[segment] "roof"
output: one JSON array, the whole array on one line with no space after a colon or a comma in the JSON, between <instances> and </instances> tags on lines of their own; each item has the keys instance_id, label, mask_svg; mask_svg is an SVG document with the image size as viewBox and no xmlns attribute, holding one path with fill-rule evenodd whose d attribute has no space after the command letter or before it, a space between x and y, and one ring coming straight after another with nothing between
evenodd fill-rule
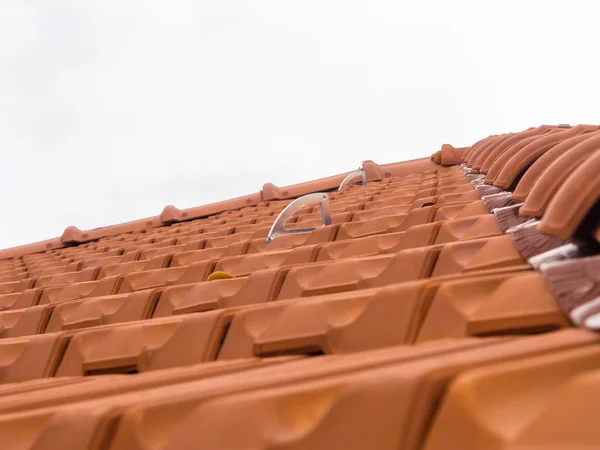
<instances>
[{"instance_id":1,"label":"roof","mask_svg":"<svg viewBox=\"0 0 600 450\"><path fill-rule=\"evenodd\" d=\"M266 184L259 193L183 211L168 205L159 216L88 231L69 226L60 238L0 251L0 441L12 448L116 449L257 448L298 449L467 449L557 446L575 448L600 440L594 417L600 398L600 335L599 268L600 128L592 125L560 125L490 136L462 149L446 144L429 158L384 165L363 161L358 171L286 187Z\"/></svg>"}]
</instances>

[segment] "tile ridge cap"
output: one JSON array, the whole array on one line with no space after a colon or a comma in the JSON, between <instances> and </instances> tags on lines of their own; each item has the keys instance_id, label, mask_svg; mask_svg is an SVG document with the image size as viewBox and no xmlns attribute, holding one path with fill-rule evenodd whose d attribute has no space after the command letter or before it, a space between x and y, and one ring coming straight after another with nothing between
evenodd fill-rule
<instances>
[{"instance_id":1,"label":"tile ridge cap","mask_svg":"<svg viewBox=\"0 0 600 450\"><path fill-rule=\"evenodd\" d=\"M185 209L179 209L172 205L165 206L160 215L86 230L81 230L75 226L68 226L59 237L22 245L0 249L0 260L19 258L26 255L45 252L51 250L77 245L111 236L167 226L173 223L205 217L249 206L255 206L266 201L293 199L312 192L333 190L338 187L345 177L354 171L349 171L339 174L282 187L278 187L271 183L265 183L260 191L256 193ZM375 181L395 176L404 176L410 173L418 173L435 168L436 164L426 157L384 164L378 164L370 160L365 160L360 168L366 171L368 181ZM409 170L412 166L416 170ZM287 191L287 195L283 195Z\"/></svg>"}]
</instances>

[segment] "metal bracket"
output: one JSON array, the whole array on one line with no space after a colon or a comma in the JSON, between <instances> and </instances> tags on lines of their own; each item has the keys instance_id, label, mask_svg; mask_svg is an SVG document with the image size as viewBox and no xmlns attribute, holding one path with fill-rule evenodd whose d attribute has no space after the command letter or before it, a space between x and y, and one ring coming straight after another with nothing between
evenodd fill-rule
<instances>
[{"instance_id":1,"label":"metal bracket","mask_svg":"<svg viewBox=\"0 0 600 450\"><path fill-rule=\"evenodd\" d=\"M330 205L327 193L313 193L298 198L290 203L279 215L273 224L267 238L266 242L269 243L278 236L293 233L309 232L314 230L316 228L307 228L285 229L284 226L293 215L299 210L305 206L315 203L319 203L320 207L323 227L332 224Z\"/></svg>"},{"instance_id":2,"label":"metal bracket","mask_svg":"<svg viewBox=\"0 0 600 450\"><path fill-rule=\"evenodd\" d=\"M345 178L340 185L338 191L342 190L349 185L351 180L355 179L360 177L362 180L362 185L365 186L367 182L366 178L366 174L364 170L360 170L351 173L346 177ZM362 168L362 163L361 166Z\"/></svg>"}]
</instances>

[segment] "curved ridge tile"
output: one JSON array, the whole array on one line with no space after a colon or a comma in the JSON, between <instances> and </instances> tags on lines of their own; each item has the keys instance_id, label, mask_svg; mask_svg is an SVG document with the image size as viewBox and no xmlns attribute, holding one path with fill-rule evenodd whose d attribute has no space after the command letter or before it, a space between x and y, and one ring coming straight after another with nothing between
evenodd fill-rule
<instances>
[{"instance_id":1,"label":"curved ridge tile","mask_svg":"<svg viewBox=\"0 0 600 450\"><path fill-rule=\"evenodd\" d=\"M489 155L496 151L496 149L502 145L503 147L501 148L504 148L503 144L507 141L506 140L502 143L499 143L499 144L480 153L474 162L473 167L475 170L479 172L482 168L484 162L488 159ZM514 133L511 137L515 136L515 134ZM533 137L529 139L536 138L534 137Z\"/></svg>"},{"instance_id":2,"label":"curved ridge tile","mask_svg":"<svg viewBox=\"0 0 600 450\"><path fill-rule=\"evenodd\" d=\"M492 147L501 141L509 136L508 134L503 134L501 135L491 136L483 140L471 147L471 148L465 155L465 161L470 167L481 153Z\"/></svg>"},{"instance_id":3,"label":"curved ridge tile","mask_svg":"<svg viewBox=\"0 0 600 450\"><path fill-rule=\"evenodd\" d=\"M65 246L60 237L34 243L0 250L0 260L12 258L18 258L29 254L38 253L50 250L61 248Z\"/></svg>"},{"instance_id":4,"label":"curved ridge tile","mask_svg":"<svg viewBox=\"0 0 600 450\"><path fill-rule=\"evenodd\" d=\"M432 173L437 173L439 166L432 161L429 157L425 157L401 162L379 165L379 168L384 178L391 177L403 177L412 174L425 175L429 170ZM369 180L368 175L366 180Z\"/></svg>"},{"instance_id":5,"label":"curved ridge tile","mask_svg":"<svg viewBox=\"0 0 600 450\"><path fill-rule=\"evenodd\" d=\"M84 231L79 230L77 227L71 226L66 229L61 237L62 242L65 244L79 244L99 239L110 236L144 230L150 228L159 227L163 225L159 215L158 216L148 218L105 227L100 227L95 229Z\"/></svg>"},{"instance_id":6,"label":"curved ridge tile","mask_svg":"<svg viewBox=\"0 0 600 450\"><path fill-rule=\"evenodd\" d=\"M463 155L463 162L466 162L467 159L470 154L476 149L487 143L488 141L493 139L499 137L499 135L491 135L487 137L482 139L481 139L474 143L467 149Z\"/></svg>"},{"instance_id":7,"label":"curved ridge tile","mask_svg":"<svg viewBox=\"0 0 600 450\"><path fill-rule=\"evenodd\" d=\"M598 130L598 126L580 125L566 131L555 133L550 133L537 139L516 152L501 169L493 185L500 188L508 189L514 182L521 173L537 159L555 146L571 138ZM505 155L512 151L511 148Z\"/></svg>"},{"instance_id":8,"label":"curved ridge tile","mask_svg":"<svg viewBox=\"0 0 600 450\"><path fill-rule=\"evenodd\" d=\"M66 244L76 243L84 241L84 234L81 230L74 226L68 226L64 231L61 237L61 241Z\"/></svg>"},{"instance_id":9,"label":"curved ridge tile","mask_svg":"<svg viewBox=\"0 0 600 450\"><path fill-rule=\"evenodd\" d=\"M479 157L483 154L488 154L508 139L509 139L515 135L514 133L509 133L501 135L496 139L492 140L473 152L469 156L468 163L469 167L473 168Z\"/></svg>"},{"instance_id":10,"label":"curved ridge tile","mask_svg":"<svg viewBox=\"0 0 600 450\"><path fill-rule=\"evenodd\" d=\"M368 181L379 180L383 179L383 176L381 168L378 164L371 160L367 160L362 162L361 167L363 171L365 171L366 176Z\"/></svg>"},{"instance_id":11,"label":"curved ridge tile","mask_svg":"<svg viewBox=\"0 0 600 450\"><path fill-rule=\"evenodd\" d=\"M316 180L283 187L278 187L270 183L266 183L262 189L263 201L280 200L300 197L309 193L326 191L337 189L346 176L352 172L346 172L341 174ZM367 181L378 181L384 178L403 176L413 173L421 173L429 169L437 169L437 164L429 158L420 158L418 159L388 164L380 165L370 160L363 161L361 167L365 172L367 177ZM455 149L457 152L463 149Z\"/></svg>"},{"instance_id":12,"label":"curved ridge tile","mask_svg":"<svg viewBox=\"0 0 600 450\"><path fill-rule=\"evenodd\" d=\"M513 145L522 140L532 136L538 136L546 133L555 128L555 127L544 125L536 128L531 128L525 131L515 134L494 149L488 156L480 168L480 172L486 174L488 173L491 167L501 154Z\"/></svg>"},{"instance_id":13,"label":"curved ridge tile","mask_svg":"<svg viewBox=\"0 0 600 450\"><path fill-rule=\"evenodd\" d=\"M498 176L509 160L523 148L527 145L534 144L540 139L546 140L548 136L552 136L555 134L562 134L566 130L556 128L543 135L533 137L533 139L525 139L518 144L510 147L500 154L490 168L486 177L485 184L494 184ZM521 145L525 140L526 145L525 146Z\"/></svg>"},{"instance_id":14,"label":"curved ridge tile","mask_svg":"<svg viewBox=\"0 0 600 450\"><path fill-rule=\"evenodd\" d=\"M496 136L489 136L488 138L482 139L471 145L463 155L463 162L466 163L469 157L472 153L474 151L482 146L488 139L492 139Z\"/></svg>"},{"instance_id":15,"label":"curved ridge tile","mask_svg":"<svg viewBox=\"0 0 600 450\"><path fill-rule=\"evenodd\" d=\"M526 146L540 138L540 136L536 135L522 140L513 145L505 151L509 151L515 149L520 149ZM491 151L484 154L482 154L478 160L475 166L481 169L487 158L491 153Z\"/></svg>"},{"instance_id":16,"label":"curved ridge tile","mask_svg":"<svg viewBox=\"0 0 600 450\"><path fill-rule=\"evenodd\" d=\"M316 180L283 187L278 187L270 183L266 183L262 189L262 193L263 201L280 200L299 197L310 193L328 191L338 188L341 183L350 172L348 172L341 174Z\"/></svg>"},{"instance_id":17,"label":"curved ridge tile","mask_svg":"<svg viewBox=\"0 0 600 450\"><path fill-rule=\"evenodd\" d=\"M600 132L592 132L572 137L553 147L537 159L527 170L517 185L512 195L513 200L522 202L525 201L537 181L555 160L569 150L584 141L600 134Z\"/></svg>"},{"instance_id":18,"label":"curved ridge tile","mask_svg":"<svg viewBox=\"0 0 600 450\"><path fill-rule=\"evenodd\" d=\"M472 152L479 148L483 145L489 140L493 139L497 137L496 135L491 135L474 143L467 149L463 155L463 162L467 161Z\"/></svg>"},{"instance_id":19,"label":"curved ridge tile","mask_svg":"<svg viewBox=\"0 0 600 450\"><path fill-rule=\"evenodd\" d=\"M492 142L488 145L479 149L477 152L473 152L470 157L469 162L469 166L476 171L479 171L479 169L474 169L475 165L479 159L483 154L489 154L505 142L515 136L515 133L509 133L503 135L498 139Z\"/></svg>"},{"instance_id":20,"label":"curved ridge tile","mask_svg":"<svg viewBox=\"0 0 600 450\"><path fill-rule=\"evenodd\" d=\"M577 230L600 197L600 155L600 151L596 151L590 158L573 171L549 204L548 208L537 227L541 233L565 239L571 237Z\"/></svg>"},{"instance_id":21,"label":"curved ridge tile","mask_svg":"<svg viewBox=\"0 0 600 450\"><path fill-rule=\"evenodd\" d=\"M172 205L167 205L161 213L161 222L166 223L178 222L184 220L183 213L179 209Z\"/></svg>"},{"instance_id":22,"label":"curved ridge tile","mask_svg":"<svg viewBox=\"0 0 600 450\"><path fill-rule=\"evenodd\" d=\"M280 200L300 197L309 193L326 191L337 189L346 176L352 172L346 172L341 174L316 180L283 187L278 187L270 183L266 183L262 189L262 195L263 201ZM367 177L367 181L378 181L384 178L404 176L413 173L422 173L427 170L437 170L437 164L429 158L420 158L418 159L388 164L380 165L370 160L363 161L361 167L365 172ZM454 149L458 151L463 149Z\"/></svg>"},{"instance_id":23,"label":"curved ridge tile","mask_svg":"<svg viewBox=\"0 0 600 450\"><path fill-rule=\"evenodd\" d=\"M456 148L449 144L443 144L441 150L441 164L447 166L460 164L462 161L462 156L469 147Z\"/></svg>"},{"instance_id":24,"label":"curved ridge tile","mask_svg":"<svg viewBox=\"0 0 600 450\"><path fill-rule=\"evenodd\" d=\"M507 148L519 141L521 133L530 133L538 128L533 127L520 132L507 134L505 139L495 145L484 153L480 154L476 161L473 161L473 165L477 163L478 169L477 169L480 173L484 173L481 169L486 169L485 165L485 161L489 159L491 155L494 155L503 150L501 149Z\"/></svg>"},{"instance_id":25,"label":"curved ridge tile","mask_svg":"<svg viewBox=\"0 0 600 450\"><path fill-rule=\"evenodd\" d=\"M245 207L257 205L263 201L261 192L256 193L224 201L213 203L207 205L181 210L171 205L166 206L161 213L160 220L162 224L189 220L208 216L228 210L240 209Z\"/></svg>"},{"instance_id":26,"label":"curved ridge tile","mask_svg":"<svg viewBox=\"0 0 600 450\"><path fill-rule=\"evenodd\" d=\"M519 212L523 216L539 217L543 216L551 200L560 187L574 170L583 162L593 154L600 148L600 133L594 133L594 136L585 140L572 148L559 157L547 168L534 185Z\"/></svg>"}]
</instances>

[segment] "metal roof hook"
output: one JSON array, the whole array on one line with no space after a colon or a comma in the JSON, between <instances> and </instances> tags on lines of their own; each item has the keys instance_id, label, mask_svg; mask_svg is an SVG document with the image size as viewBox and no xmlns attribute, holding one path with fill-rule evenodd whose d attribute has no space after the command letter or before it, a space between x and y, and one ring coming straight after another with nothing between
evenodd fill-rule
<instances>
[{"instance_id":1,"label":"metal roof hook","mask_svg":"<svg viewBox=\"0 0 600 450\"><path fill-rule=\"evenodd\" d=\"M360 177L362 180L362 184L364 187L367 183L366 174L364 170L361 170L350 173L348 176L347 175L340 185L338 191L341 191L348 186L353 179L358 178ZM362 169L362 165L361 163L361 167Z\"/></svg>"},{"instance_id":2,"label":"metal roof hook","mask_svg":"<svg viewBox=\"0 0 600 450\"><path fill-rule=\"evenodd\" d=\"M316 228L307 228L285 229L284 226L295 213L305 206L315 203L320 204L322 222L323 226L332 225L330 204L327 193L313 193L298 198L290 203L279 215L273 224L267 238L266 242L269 243L277 237L285 234L307 232L313 231Z\"/></svg>"}]
</instances>

